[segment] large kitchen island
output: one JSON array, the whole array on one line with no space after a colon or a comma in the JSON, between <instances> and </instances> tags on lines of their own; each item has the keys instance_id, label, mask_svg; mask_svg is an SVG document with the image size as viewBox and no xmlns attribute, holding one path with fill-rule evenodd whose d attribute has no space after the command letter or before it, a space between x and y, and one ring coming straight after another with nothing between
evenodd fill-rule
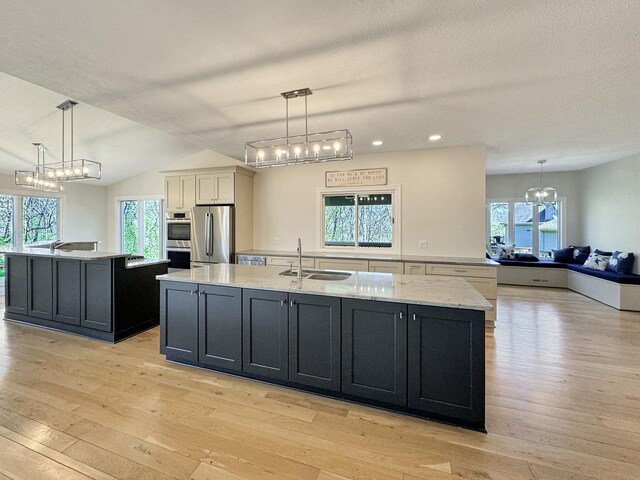
<instances>
[{"instance_id":1,"label":"large kitchen island","mask_svg":"<svg viewBox=\"0 0 640 480\"><path fill-rule=\"evenodd\" d=\"M92 251L67 251L51 248L5 248L0 251L6 255L5 319L73 333L110 342L115 342L157 325L159 321L159 288L156 276L167 272L168 260L133 259L123 254Z\"/></svg>"},{"instance_id":2,"label":"large kitchen island","mask_svg":"<svg viewBox=\"0 0 640 480\"><path fill-rule=\"evenodd\" d=\"M160 276L160 350L171 361L202 367L397 411L484 431L485 401L484 312L493 306L463 279L452 277L431 278L383 273L351 272L347 278L306 274L306 278L284 275L282 267L219 264Z\"/></svg>"}]
</instances>

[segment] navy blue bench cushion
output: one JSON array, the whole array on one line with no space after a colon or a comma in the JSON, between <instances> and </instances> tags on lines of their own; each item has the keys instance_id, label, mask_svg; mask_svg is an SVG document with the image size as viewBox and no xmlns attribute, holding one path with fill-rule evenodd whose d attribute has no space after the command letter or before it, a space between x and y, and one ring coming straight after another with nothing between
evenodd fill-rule
<instances>
[{"instance_id":1,"label":"navy blue bench cushion","mask_svg":"<svg viewBox=\"0 0 640 480\"><path fill-rule=\"evenodd\" d=\"M607 280L621 284L640 285L640 275L634 274L621 274L609 271L602 271L586 268L580 265L570 264L565 267L571 270Z\"/></svg>"},{"instance_id":2,"label":"navy blue bench cushion","mask_svg":"<svg viewBox=\"0 0 640 480\"><path fill-rule=\"evenodd\" d=\"M500 260L494 258L494 260L504 266L518 266L533 267L556 268L565 268L566 264L553 261L554 260L545 260L533 261L507 260Z\"/></svg>"}]
</instances>

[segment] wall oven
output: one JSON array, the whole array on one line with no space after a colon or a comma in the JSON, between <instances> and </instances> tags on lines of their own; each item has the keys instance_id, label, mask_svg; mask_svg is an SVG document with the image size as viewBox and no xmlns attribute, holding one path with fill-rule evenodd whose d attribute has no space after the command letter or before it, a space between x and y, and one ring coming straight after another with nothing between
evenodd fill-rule
<instances>
[{"instance_id":1,"label":"wall oven","mask_svg":"<svg viewBox=\"0 0 640 480\"><path fill-rule=\"evenodd\" d=\"M191 221L190 212L183 212L167 212L166 217L166 245L167 257L170 262L169 269L190 269L191 235Z\"/></svg>"}]
</instances>

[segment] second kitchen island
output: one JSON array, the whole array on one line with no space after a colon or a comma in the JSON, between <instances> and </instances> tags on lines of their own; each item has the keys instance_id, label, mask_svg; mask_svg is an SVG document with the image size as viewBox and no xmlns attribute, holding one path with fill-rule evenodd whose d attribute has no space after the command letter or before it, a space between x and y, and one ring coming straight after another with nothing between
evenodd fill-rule
<instances>
[{"instance_id":1,"label":"second kitchen island","mask_svg":"<svg viewBox=\"0 0 640 480\"><path fill-rule=\"evenodd\" d=\"M483 431L485 410L484 311L492 307L475 289L462 279L450 277L432 278L379 273L353 272L344 280L321 280L283 276L281 267L218 264L160 276L160 349L168 360L207 368L442 421Z\"/></svg>"}]
</instances>

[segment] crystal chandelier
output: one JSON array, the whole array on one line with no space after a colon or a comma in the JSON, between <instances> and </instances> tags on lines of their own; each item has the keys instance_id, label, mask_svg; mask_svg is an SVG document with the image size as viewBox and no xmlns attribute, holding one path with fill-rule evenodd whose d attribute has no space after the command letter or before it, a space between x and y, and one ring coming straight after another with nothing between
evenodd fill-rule
<instances>
[{"instance_id":1,"label":"crystal chandelier","mask_svg":"<svg viewBox=\"0 0 640 480\"><path fill-rule=\"evenodd\" d=\"M315 133L308 133L308 121L307 98L312 92L309 87L281 93L286 102L286 136L279 138L245 142L245 165L260 168L275 166L293 165L322 162L345 160L353 159L352 137L347 129ZM305 135L289 136L289 99L304 97L305 103Z\"/></svg>"},{"instance_id":2,"label":"crystal chandelier","mask_svg":"<svg viewBox=\"0 0 640 480\"><path fill-rule=\"evenodd\" d=\"M15 185L48 192L60 192L64 190L60 180L51 177L47 174L49 170L45 160L46 147L40 143L33 143L37 151L37 161L36 168L31 171L25 171L15 170Z\"/></svg>"},{"instance_id":3,"label":"crystal chandelier","mask_svg":"<svg viewBox=\"0 0 640 480\"><path fill-rule=\"evenodd\" d=\"M542 181L542 169L547 160L543 159L538 161L540 165L540 187L532 187L528 189L525 195L525 202L538 206L541 206L547 204L555 204L557 201L557 190L553 187L544 187Z\"/></svg>"}]
</instances>

